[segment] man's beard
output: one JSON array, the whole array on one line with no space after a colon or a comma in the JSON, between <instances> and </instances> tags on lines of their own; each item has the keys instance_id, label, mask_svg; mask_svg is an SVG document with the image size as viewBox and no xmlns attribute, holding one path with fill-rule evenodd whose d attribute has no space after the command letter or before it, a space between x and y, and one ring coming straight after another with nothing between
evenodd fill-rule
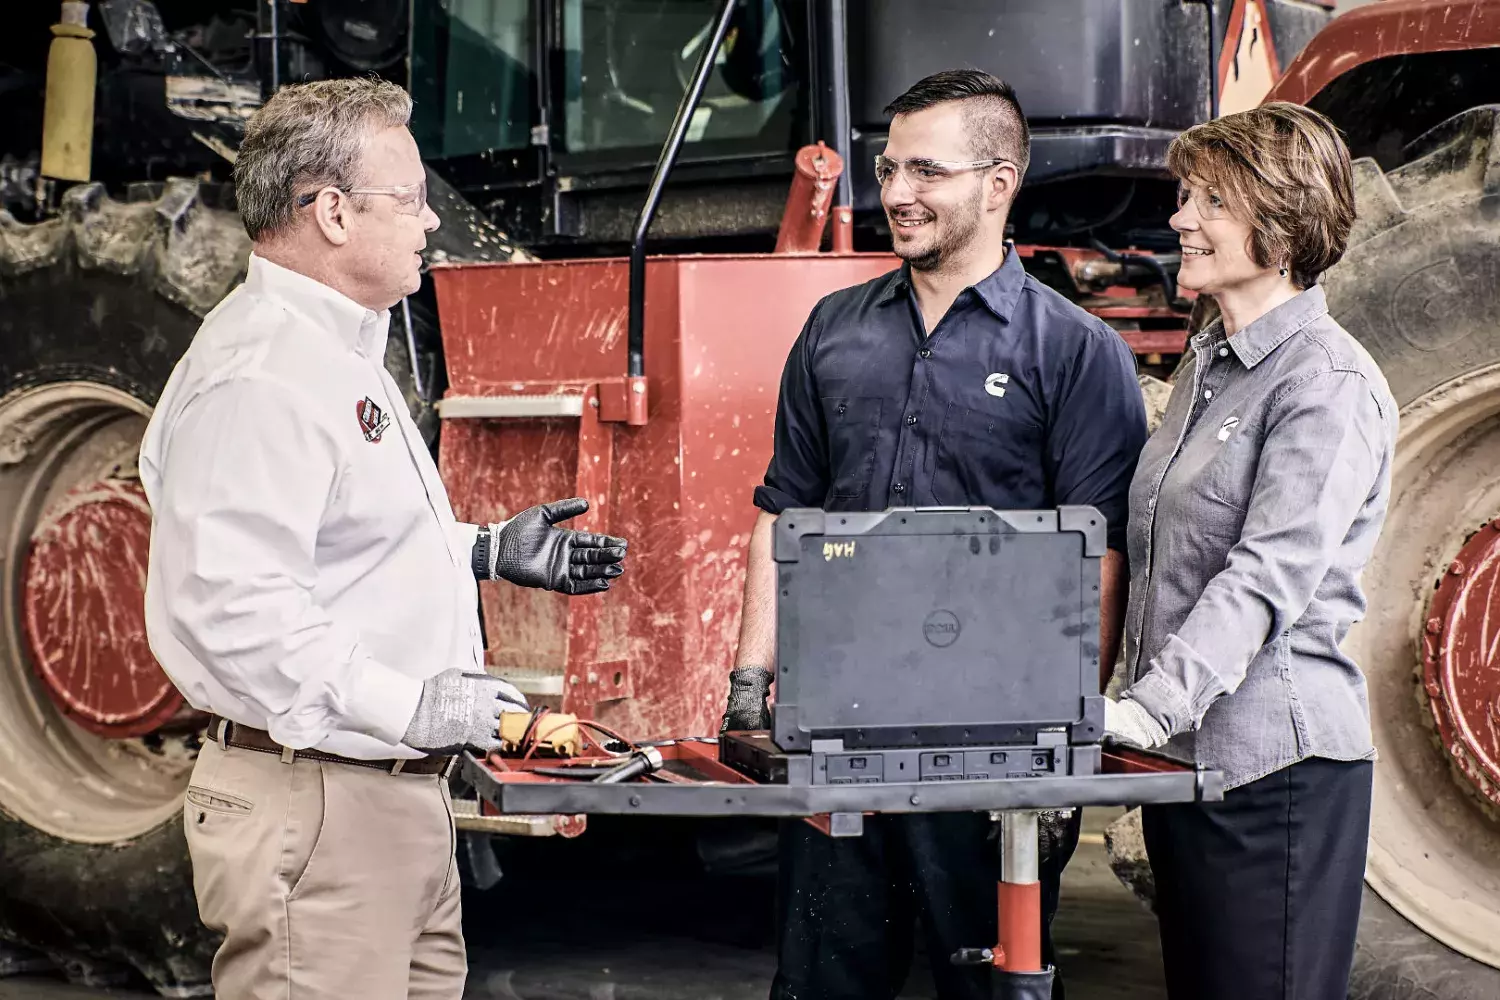
<instances>
[{"instance_id":1,"label":"man's beard","mask_svg":"<svg viewBox=\"0 0 1500 1000\"><path fill-rule=\"evenodd\" d=\"M938 229L937 235L928 247L918 251L904 250L893 240L893 251L908 262L913 271L938 272L972 244L980 224L982 191L976 190L972 198L948 211L944 216L934 218L932 225ZM896 228L895 220L891 220L892 230Z\"/></svg>"}]
</instances>

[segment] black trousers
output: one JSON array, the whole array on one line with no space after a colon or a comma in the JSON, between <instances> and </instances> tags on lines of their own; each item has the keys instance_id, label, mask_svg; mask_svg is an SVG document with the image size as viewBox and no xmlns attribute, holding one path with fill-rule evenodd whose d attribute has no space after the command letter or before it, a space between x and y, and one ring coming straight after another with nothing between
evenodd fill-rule
<instances>
[{"instance_id":1,"label":"black trousers","mask_svg":"<svg viewBox=\"0 0 1500 1000\"><path fill-rule=\"evenodd\" d=\"M1155 879L1157 910L1168 992L1172 1000L1345 1000L1359 919L1370 818L1373 766L1371 761L1345 762L1310 758L1228 792L1222 804L1146 806L1142 814L1145 842Z\"/></svg>"},{"instance_id":2,"label":"black trousers","mask_svg":"<svg viewBox=\"0 0 1500 1000\"><path fill-rule=\"evenodd\" d=\"M799 820L785 822L781 827L778 898L778 968L771 990L771 1000L891 1000L900 990L910 970L916 924L923 935L938 996L944 1000L988 1000L991 974L986 967L953 967L948 958L961 947L990 947L997 937L998 847L986 815L957 813L866 816L863 837L831 839ZM1077 845L1079 816L1076 810L1060 841L1041 866L1044 962L1055 964L1048 926L1057 908L1061 872Z\"/></svg>"}]
</instances>

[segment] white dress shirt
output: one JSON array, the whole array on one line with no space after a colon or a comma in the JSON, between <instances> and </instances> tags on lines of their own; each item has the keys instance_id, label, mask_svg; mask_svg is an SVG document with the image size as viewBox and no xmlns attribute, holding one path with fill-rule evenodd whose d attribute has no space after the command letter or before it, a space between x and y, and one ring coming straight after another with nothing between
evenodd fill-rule
<instances>
[{"instance_id":1,"label":"white dress shirt","mask_svg":"<svg viewBox=\"0 0 1500 1000\"><path fill-rule=\"evenodd\" d=\"M367 759L420 755L400 743L426 679L447 668L483 669L476 586L470 565L476 527L456 522L438 473L397 387L382 365L390 313L373 313L329 287L252 254L247 279L208 316L168 382L143 438L139 470L154 516L145 602L148 640L158 661L192 706L268 732L280 744Z\"/></svg>"}]
</instances>

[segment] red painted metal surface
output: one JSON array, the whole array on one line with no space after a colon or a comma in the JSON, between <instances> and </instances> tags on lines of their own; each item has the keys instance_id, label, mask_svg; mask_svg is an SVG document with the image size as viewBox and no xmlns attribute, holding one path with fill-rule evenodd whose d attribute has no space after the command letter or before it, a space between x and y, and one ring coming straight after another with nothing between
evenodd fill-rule
<instances>
[{"instance_id":1,"label":"red painted metal surface","mask_svg":"<svg viewBox=\"0 0 1500 1000\"><path fill-rule=\"evenodd\" d=\"M853 241L853 218L851 206L838 206L833 209L833 225L832 250L836 253L845 254L854 252Z\"/></svg>"},{"instance_id":2,"label":"red painted metal surface","mask_svg":"<svg viewBox=\"0 0 1500 1000\"><path fill-rule=\"evenodd\" d=\"M750 497L768 462L781 367L813 304L825 294L887 272L894 262L886 255L724 256L654 258L648 261L645 344L649 410L645 426L606 422L587 404L581 417L446 420L439 463L458 518L473 522L495 521L536 502L573 495L586 495L595 505L579 526L628 537L633 545L626 574L603 597L578 599L485 583L481 595L491 662L513 670L563 676L561 707L633 735L715 732L737 637L746 543L757 514ZM592 385L624 372L628 265L622 259L434 268L451 396L483 397L535 391L540 384Z\"/></svg>"},{"instance_id":3,"label":"red painted metal surface","mask_svg":"<svg viewBox=\"0 0 1500 1000\"><path fill-rule=\"evenodd\" d=\"M812 253L818 251L829 216L829 210L837 181L844 169L842 157L822 143L802 147L795 156L793 180L775 246L775 253Z\"/></svg>"},{"instance_id":4,"label":"red painted metal surface","mask_svg":"<svg viewBox=\"0 0 1500 1000\"><path fill-rule=\"evenodd\" d=\"M1121 745L1106 745L1101 748L1101 773L1112 774L1178 773L1190 769L1189 766L1155 753L1144 751Z\"/></svg>"},{"instance_id":5,"label":"red painted metal surface","mask_svg":"<svg viewBox=\"0 0 1500 1000\"><path fill-rule=\"evenodd\" d=\"M625 576L604 597L579 599L494 584L480 585L490 662L510 672L562 679L560 707L635 735L714 732L737 639L746 544L756 516L750 497L769 460L779 382L787 351L819 297L889 271L898 262L885 254L652 257L647 266L645 392L624 378L628 267L623 259L434 267L449 382L447 399L512 401L582 397L582 415L447 419L443 429L440 468L459 519L479 523L500 520L534 503L575 495L590 499L591 509L575 526L628 537L633 545ZM1120 331L1127 342L1141 336L1145 353L1172 353L1185 333L1181 329ZM1110 308L1150 311L1150 307L1117 295L1106 300ZM1077 260L1105 259L1091 251L1074 251ZM1028 259L1050 248L1017 248Z\"/></svg>"},{"instance_id":6,"label":"red painted metal surface","mask_svg":"<svg viewBox=\"0 0 1500 1000\"><path fill-rule=\"evenodd\" d=\"M185 706L181 697L153 658L144 632L144 589L150 537L150 511L138 482L108 479L73 490L43 516L34 532L22 576L23 629L31 662L50 698L77 724L99 735L112 738L142 736L170 721Z\"/></svg>"},{"instance_id":7,"label":"red painted metal surface","mask_svg":"<svg viewBox=\"0 0 1500 1000\"><path fill-rule=\"evenodd\" d=\"M1500 806L1500 519L1496 519L1471 536L1448 567L1432 599L1423 636L1423 684L1442 743L1455 764L1478 793Z\"/></svg>"},{"instance_id":8,"label":"red painted metal surface","mask_svg":"<svg viewBox=\"0 0 1500 1000\"><path fill-rule=\"evenodd\" d=\"M1272 88L1266 99L1305 103L1335 79L1364 63L1389 56L1474 49L1500 46L1500 3L1495 0L1461 0L1457 2L1434 2L1430 0L1385 0L1351 10L1335 18L1307 44Z\"/></svg>"},{"instance_id":9,"label":"red painted metal surface","mask_svg":"<svg viewBox=\"0 0 1500 1000\"><path fill-rule=\"evenodd\" d=\"M1009 972L1035 972L1043 970L1041 940L1042 910L1039 882L1016 883L1002 881L997 883L999 935L997 945L992 949L994 966Z\"/></svg>"}]
</instances>

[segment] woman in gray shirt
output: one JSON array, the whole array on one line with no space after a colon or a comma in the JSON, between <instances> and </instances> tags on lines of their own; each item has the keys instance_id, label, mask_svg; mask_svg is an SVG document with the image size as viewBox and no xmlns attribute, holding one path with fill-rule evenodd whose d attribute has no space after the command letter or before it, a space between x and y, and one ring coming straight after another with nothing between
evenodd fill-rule
<instances>
[{"instance_id":1,"label":"woman in gray shirt","mask_svg":"<svg viewBox=\"0 0 1500 1000\"><path fill-rule=\"evenodd\" d=\"M1352 964L1369 826L1373 751L1364 677L1339 644L1366 607L1359 580L1385 517L1397 424L1396 406L1374 360L1328 313L1318 276L1341 258L1355 214L1348 151L1330 122L1302 106L1274 103L1195 126L1172 143L1168 164L1182 184L1172 226L1181 236L1180 285L1214 297L1221 317L1192 339L1162 424L1145 446L1132 483L1127 543L1132 577L1126 631L1125 691L1106 713L1110 738L1221 769L1228 790L1221 805L1146 807L1144 818L1170 996L1175 1000L1343 998Z\"/></svg>"}]
</instances>

